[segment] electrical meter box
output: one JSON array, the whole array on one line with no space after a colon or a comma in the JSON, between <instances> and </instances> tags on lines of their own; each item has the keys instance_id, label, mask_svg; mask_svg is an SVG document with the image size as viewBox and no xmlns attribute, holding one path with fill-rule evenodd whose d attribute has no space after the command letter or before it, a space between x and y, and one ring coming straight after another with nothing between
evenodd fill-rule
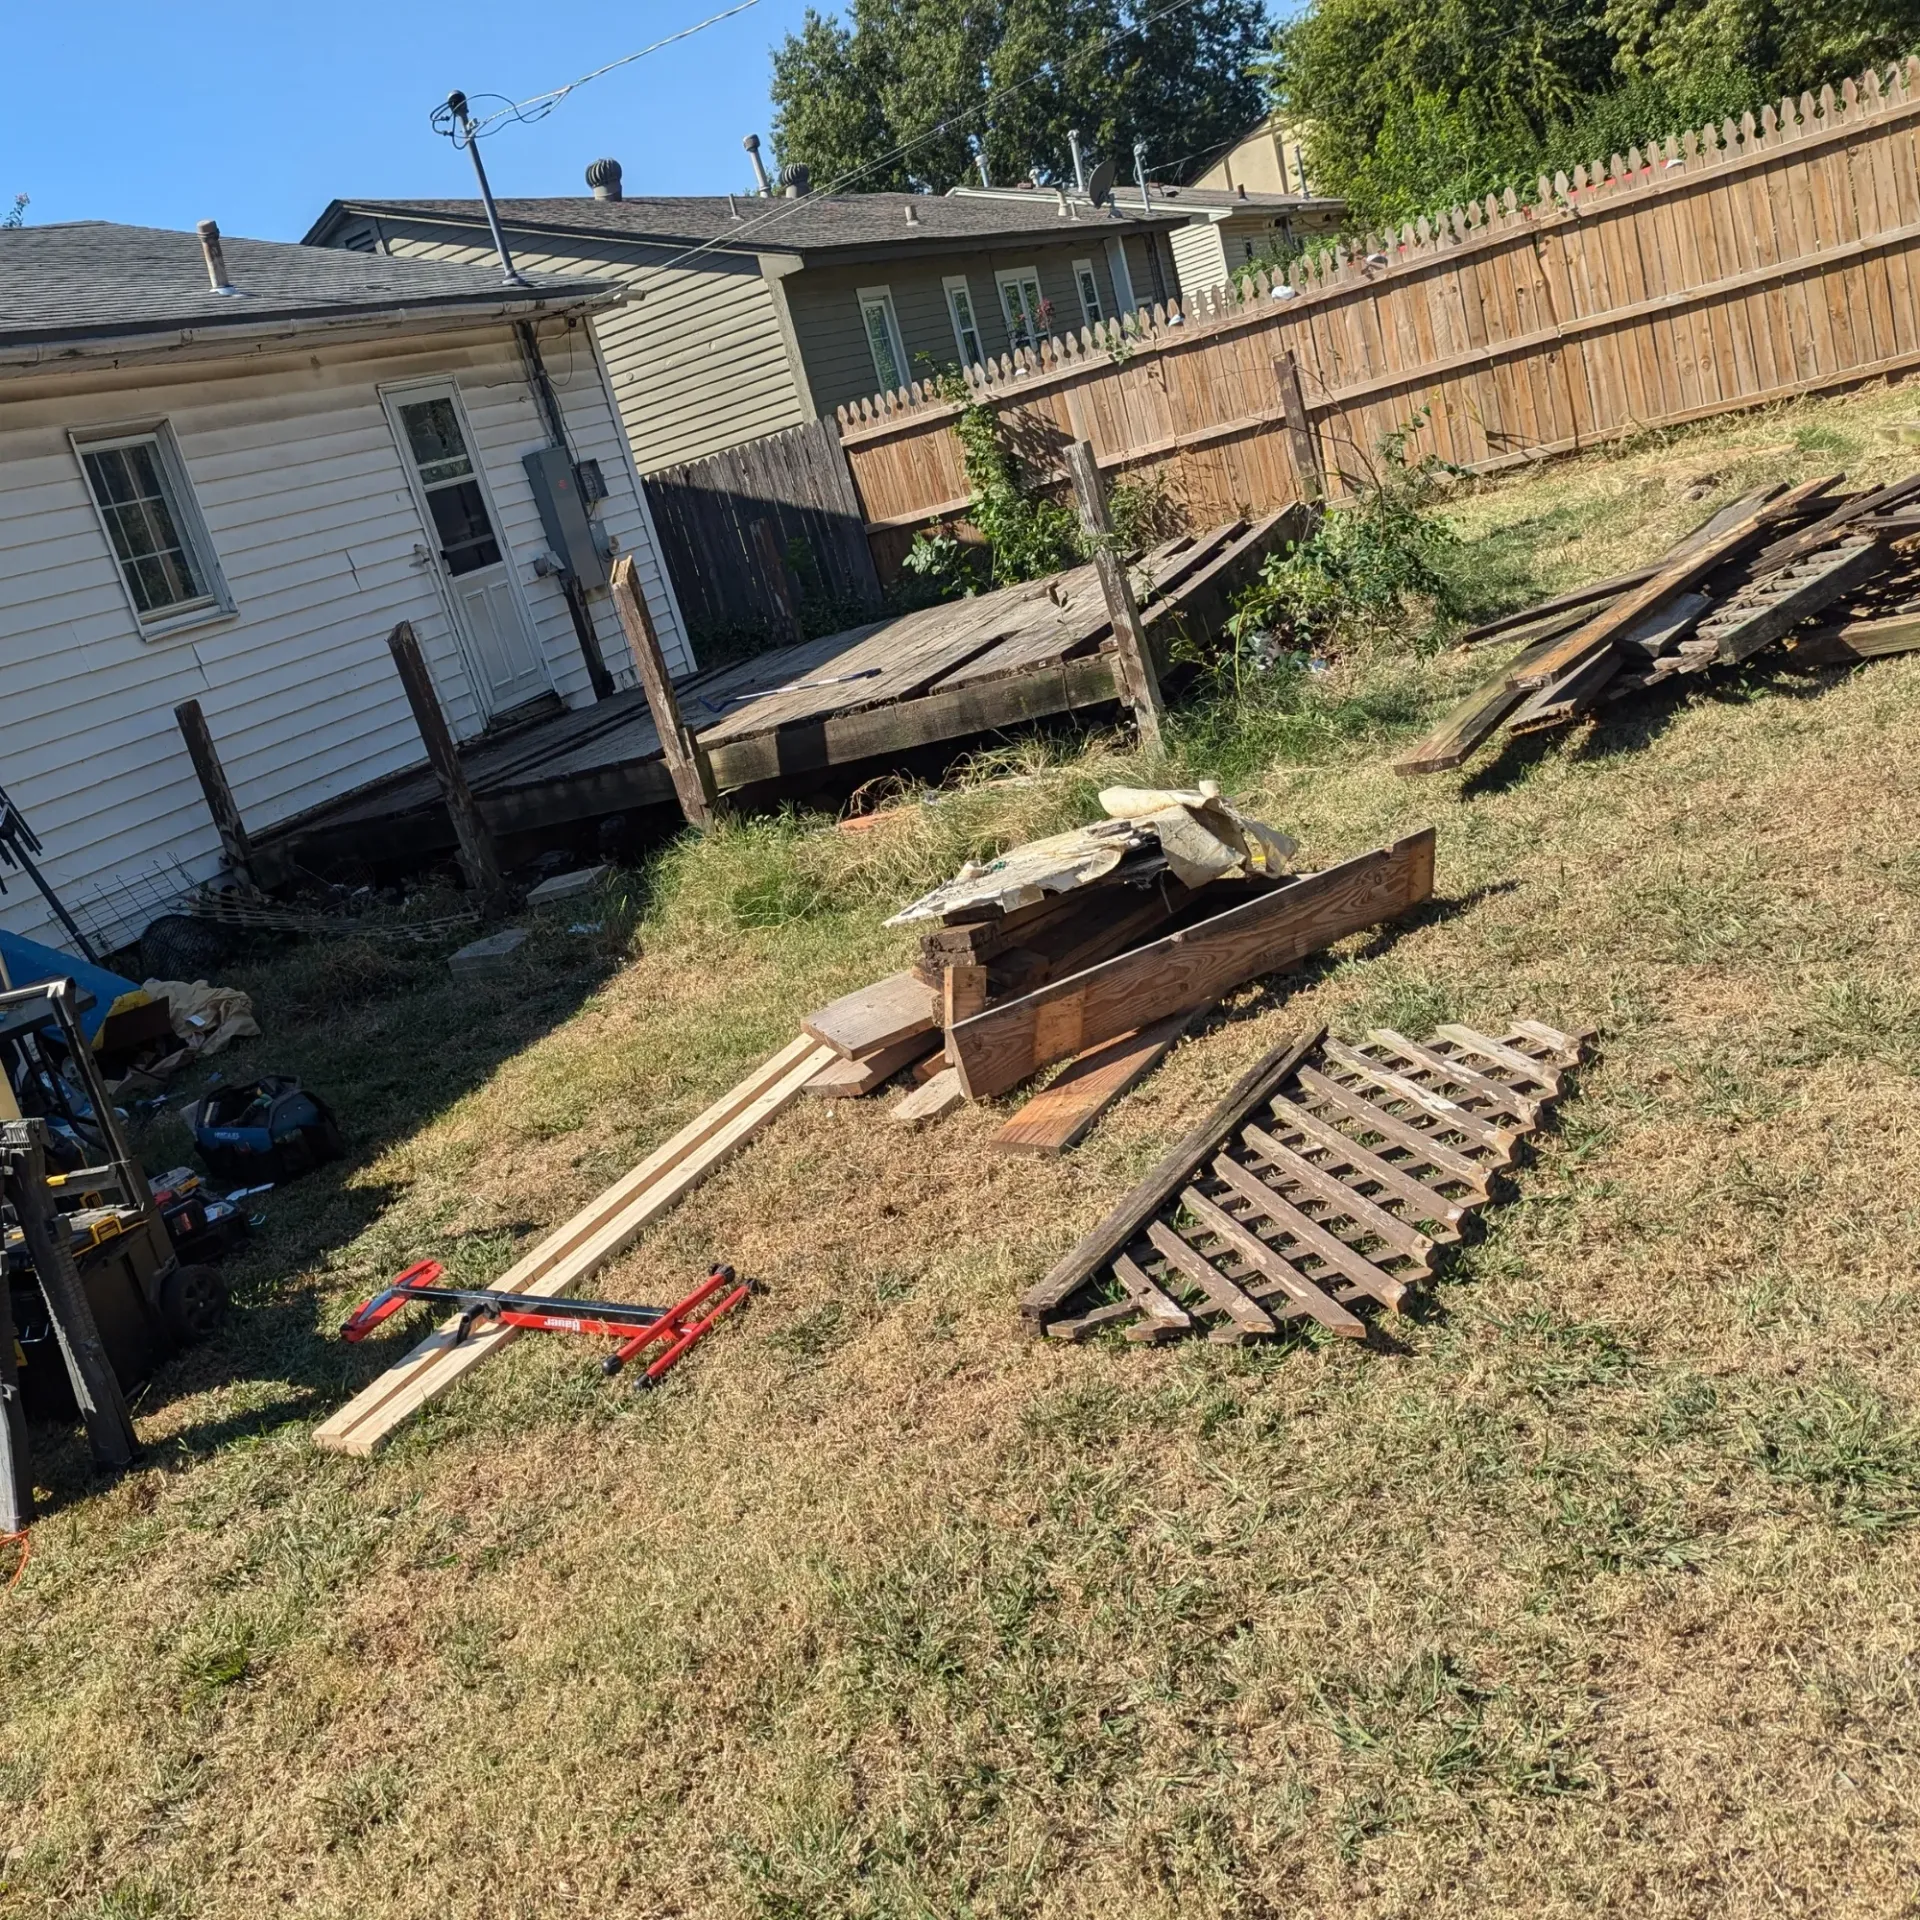
<instances>
[{"instance_id":1,"label":"electrical meter box","mask_svg":"<svg viewBox=\"0 0 1920 1920\"><path fill-rule=\"evenodd\" d=\"M580 586L590 590L604 588L610 581L606 559L596 542L582 478L564 447L547 447L524 455L523 460L549 546Z\"/></svg>"}]
</instances>

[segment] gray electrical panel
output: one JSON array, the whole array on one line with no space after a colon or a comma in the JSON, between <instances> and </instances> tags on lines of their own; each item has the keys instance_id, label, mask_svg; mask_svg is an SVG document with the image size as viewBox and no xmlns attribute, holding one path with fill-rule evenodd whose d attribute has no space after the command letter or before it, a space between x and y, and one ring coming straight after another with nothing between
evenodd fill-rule
<instances>
[{"instance_id":1,"label":"gray electrical panel","mask_svg":"<svg viewBox=\"0 0 1920 1920\"><path fill-rule=\"evenodd\" d=\"M549 446L525 455L523 461L550 547L579 585L589 590L604 588L610 580L606 560L597 544L580 481L566 449Z\"/></svg>"}]
</instances>

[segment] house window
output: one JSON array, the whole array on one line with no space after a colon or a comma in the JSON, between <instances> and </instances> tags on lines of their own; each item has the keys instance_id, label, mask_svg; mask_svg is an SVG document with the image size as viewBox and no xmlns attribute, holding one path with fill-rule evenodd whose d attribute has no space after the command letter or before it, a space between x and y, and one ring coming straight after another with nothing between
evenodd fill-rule
<instances>
[{"instance_id":1,"label":"house window","mask_svg":"<svg viewBox=\"0 0 1920 1920\"><path fill-rule=\"evenodd\" d=\"M1051 321L1051 306L1042 297L1037 272L1030 268L1003 271L996 276L1010 339L1016 349L1035 346L1046 337Z\"/></svg>"},{"instance_id":2,"label":"house window","mask_svg":"<svg viewBox=\"0 0 1920 1920\"><path fill-rule=\"evenodd\" d=\"M144 626L186 614L225 605L216 568L169 431L164 426L110 439L74 443L100 519L135 611Z\"/></svg>"},{"instance_id":3,"label":"house window","mask_svg":"<svg viewBox=\"0 0 1920 1920\"><path fill-rule=\"evenodd\" d=\"M965 276L949 276L943 282L956 344L963 367L981 364L986 357L974 314L969 286Z\"/></svg>"},{"instance_id":4,"label":"house window","mask_svg":"<svg viewBox=\"0 0 1920 1920\"><path fill-rule=\"evenodd\" d=\"M398 409L450 576L457 576L500 562L501 553L451 398L435 397L401 404Z\"/></svg>"},{"instance_id":5,"label":"house window","mask_svg":"<svg viewBox=\"0 0 1920 1920\"><path fill-rule=\"evenodd\" d=\"M1096 276L1090 259L1078 259L1073 262L1073 271L1083 317L1083 324L1090 326L1100 321L1103 315Z\"/></svg>"},{"instance_id":6,"label":"house window","mask_svg":"<svg viewBox=\"0 0 1920 1920\"><path fill-rule=\"evenodd\" d=\"M880 287L857 290L861 313L876 378L882 391L895 391L906 386L906 360L890 290Z\"/></svg>"}]
</instances>

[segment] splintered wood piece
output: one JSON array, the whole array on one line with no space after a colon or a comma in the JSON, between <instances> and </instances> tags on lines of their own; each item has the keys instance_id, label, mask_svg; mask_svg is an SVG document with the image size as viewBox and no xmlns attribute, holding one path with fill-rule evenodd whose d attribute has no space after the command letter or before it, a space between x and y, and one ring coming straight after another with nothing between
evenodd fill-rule
<instances>
[{"instance_id":1,"label":"splintered wood piece","mask_svg":"<svg viewBox=\"0 0 1920 1920\"><path fill-rule=\"evenodd\" d=\"M1453 1045L1464 1053L1503 1068L1509 1072L1544 1089L1543 1101L1556 1097L1560 1089L1560 1074L1552 1064L1542 1062L1506 1044L1463 1025L1443 1024L1436 1029L1435 1038Z\"/></svg>"},{"instance_id":2,"label":"splintered wood piece","mask_svg":"<svg viewBox=\"0 0 1920 1920\"><path fill-rule=\"evenodd\" d=\"M1325 1059L1390 1097L1411 1104L1445 1127L1496 1155L1503 1166L1512 1159L1521 1135L1472 1113L1454 1101L1340 1043L1329 1040L1322 1049Z\"/></svg>"},{"instance_id":3,"label":"splintered wood piece","mask_svg":"<svg viewBox=\"0 0 1920 1920\"><path fill-rule=\"evenodd\" d=\"M903 1068L932 1053L941 1039L936 1029L929 1030L859 1060L835 1057L809 1083L806 1090L810 1096L829 1098L854 1098L866 1095L890 1079Z\"/></svg>"},{"instance_id":4,"label":"splintered wood piece","mask_svg":"<svg viewBox=\"0 0 1920 1920\"><path fill-rule=\"evenodd\" d=\"M1315 1321L1344 1337L1365 1338L1365 1326L1351 1313L1339 1305L1250 1228L1191 1186L1181 1194L1181 1203L1197 1221L1237 1253Z\"/></svg>"},{"instance_id":5,"label":"splintered wood piece","mask_svg":"<svg viewBox=\"0 0 1920 1920\"><path fill-rule=\"evenodd\" d=\"M1290 1149L1258 1125L1248 1123L1240 1137L1243 1148L1260 1156L1287 1185L1328 1205L1330 1219L1345 1218L1420 1266L1423 1274L1430 1269L1437 1242L1324 1169Z\"/></svg>"},{"instance_id":6,"label":"splintered wood piece","mask_svg":"<svg viewBox=\"0 0 1920 1920\"><path fill-rule=\"evenodd\" d=\"M1572 1034L1563 1032L1544 1023L1529 1019L1518 1019L1513 1022L1511 1030L1515 1043L1531 1039L1544 1050L1545 1057L1561 1068L1571 1068L1578 1065L1584 1057L1586 1046L1593 1036L1591 1028Z\"/></svg>"},{"instance_id":7,"label":"splintered wood piece","mask_svg":"<svg viewBox=\"0 0 1920 1920\"><path fill-rule=\"evenodd\" d=\"M1118 1324L1138 1316L1141 1310L1132 1299L1100 1304L1079 1315L1050 1322L1045 1330L1048 1337L1064 1341L1079 1341L1108 1326Z\"/></svg>"},{"instance_id":8,"label":"splintered wood piece","mask_svg":"<svg viewBox=\"0 0 1920 1920\"><path fill-rule=\"evenodd\" d=\"M1148 1238L1167 1262L1197 1286L1211 1310L1225 1314L1238 1335L1248 1337L1271 1335L1277 1331L1275 1319L1211 1261L1168 1226L1156 1219L1147 1226Z\"/></svg>"},{"instance_id":9,"label":"splintered wood piece","mask_svg":"<svg viewBox=\"0 0 1920 1920\"><path fill-rule=\"evenodd\" d=\"M1891 546L1872 537L1845 543L1795 564L1791 569L1752 583L1700 623L1698 638L1716 643L1706 658L1724 665L1745 661L1807 619L1851 593L1894 562Z\"/></svg>"},{"instance_id":10,"label":"splintered wood piece","mask_svg":"<svg viewBox=\"0 0 1920 1920\"><path fill-rule=\"evenodd\" d=\"M995 1135L991 1144L1000 1151L1036 1155L1059 1155L1079 1143L1105 1113L1154 1068L1195 1021L1197 1014L1180 1014L1081 1054L1052 1084L1028 1101Z\"/></svg>"},{"instance_id":11,"label":"splintered wood piece","mask_svg":"<svg viewBox=\"0 0 1920 1920\"><path fill-rule=\"evenodd\" d=\"M935 990L905 970L848 994L811 1014L803 1024L804 1033L850 1059L870 1055L940 1025L941 1002Z\"/></svg>"},{"instance_id":12,"label":"splintered wood piece","mask_svg":"<svg viewBox=\"0 0 1920 1920\"><path fill-rule=\"evenodd\" d=\"M1480 1200L1488 1197L1496 1168L1472 1158L1374 1104L1357 1091L1342 1085L1303 1065L1298 1076L1302 1090L1377 1137L1414 1155L1418 1163L1469 1186Z\"/></svg>"},{"instance_id":13,"label":"splintered wood piece","mask_svg":"<svg viewBox=\"0 0 1920 1920\"><path fill-rule=\"evenodd\" d=\"M1130 1256L1123 1254L1114 1260L1112 1272L1142 1316L1141 1324L1129 1330L1127 1339L1143 1343L1162 1341L1192 1328L1191 1316L1162 1290Z\"/></svg>"},{"instance_id":14,"label":"splintered wood piece","mask_svg":"<svg viewBox=\"0 0 1920 1920\"><path fill-rule=\"evenodd\" d=\"M1434 1225L1432 1239L1449 1244L1460 1239L1460 1224L1471 1210L1472 1202L1453 1199L1403 1167L1357 1143L1337 1127L1306 1106L1284 1098L1272 1102L1271 1115L1279 1135L1298 1134L1304 1144L1326 1150L1330 1164L1351 1167L1355 1177L1376 1185L1408 1204L1413 1220ZM1456 1177L1437 1170L1437 1178L1452 1180Z\"/></svg>"},{"instance_id":15,"label":"splintered wood piece","mask_svg":"<svg viewBox=\"0 0 1920 1920\"><path fill-rule=\"evenodd\" d=\"M1405 1282L1385 1271L1295 1207L1260 1178L1258 1173L1223 1154L1212 1162L1212 1173L1253 1205L1307 1255L1311 1255L1385 1305L1397 1310L1406 1292Z\"/></svg>"},{"instance_id":16,"label":"splintered wood piece","mask_svg":"<svg viewBox=\"0 0 1920 1920\"><path fill-rule=\"evenodd\" d=\"M1316 1028L1274 1048L1243 1075L1220 1101L1038 1282L1021 1296L1020 1310L1029 1323L1041 1320L1063 1304L1081 1285L1121 1254L1173 1193L1186 1184L1195 1168L1253 1113L1278 1093L1324 1036L1325 1028Z\"/></svg>"},{"instance_id":17,"label":"splintered wood piece","mask_svg":"<svg viewBox=\"0 0 1920 1920\"><path fill-rule=\"evenodd\" d=\"M1408 1063L1418 1072L1426 1073L1463 1090L1465 1094L1511 1116L1528 1132L1537 1125L1543 1101L1469 1068L1461 1062L1412 1041L1391 1029L1370 1030L1366 1042Z\"/></svg>"},{"instance_id":18,"label":"splintered wood piece","mask_svg":"<svg viewBox=\"0 0 1920 1920\"><path fill-rule=\"evenodd\" d=\"M1586 658L1553 681L1528 694L1508 722L1509 732L1516 736L1552 730L1570 724L1594 707L1623 667L1623 647L1618 643Z\"/></svg>"},{"instance_id":19,"label":"splintered wood piece","mask_svg":"<svg viewBox=\"0 0 1920 1920\"><path fill-rule=\"evenodd\" d=\"M945 1068L909 1093L888 1112L893 1124L909 1127L923 1126L943 1117L965 1102L966 1097L957 1073L951 1068Z\"/></svg>"}]
</instances>

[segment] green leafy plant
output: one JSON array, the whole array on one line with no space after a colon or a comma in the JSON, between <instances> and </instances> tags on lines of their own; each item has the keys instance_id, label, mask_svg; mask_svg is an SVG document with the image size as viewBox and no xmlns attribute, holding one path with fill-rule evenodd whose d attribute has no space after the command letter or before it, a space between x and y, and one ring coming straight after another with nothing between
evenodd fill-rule
<instances>
[{"instance_id":1,"label":"green leafy plant","mask_svg":"<svg viewBox=\"0 0 1920 1920\"><path fill-rule=\"evenodd\" d=\"M993 405L973 400L963 406L955 423L970 493L968 516L992 550L991 579L995 586L1030 580L1070 567L1083 557L1078 523L1069 509L1028 488Z\"/></svg>"}]
</instances>

